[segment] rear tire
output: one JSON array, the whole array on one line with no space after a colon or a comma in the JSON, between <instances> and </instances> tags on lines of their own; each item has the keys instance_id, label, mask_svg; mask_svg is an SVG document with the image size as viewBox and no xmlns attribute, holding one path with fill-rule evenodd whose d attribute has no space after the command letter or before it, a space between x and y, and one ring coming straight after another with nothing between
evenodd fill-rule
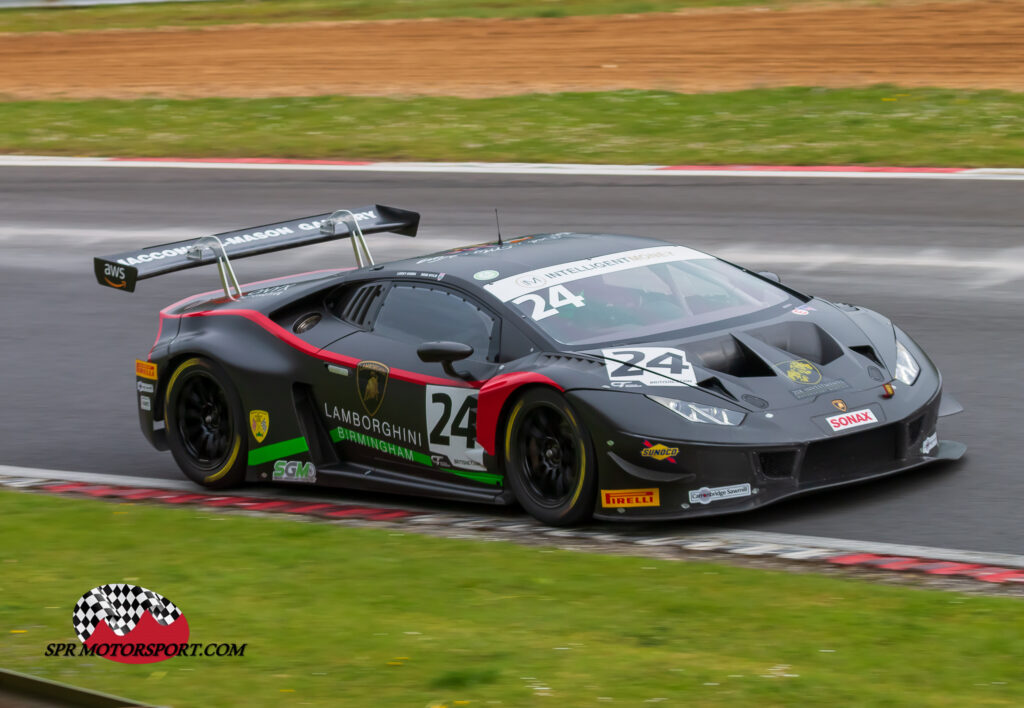
<instances>
[{"instance_id":1,"label":"rear tire","mask_svg":"<svg viewBox=\"0 0 1024 708\"><path fill-rule=\"evenodd\" d=\"M168 445L176 462L189 479L207 488L218 489L234 486L244 482L247 464L247 442L240 398L224 369L209 359L194 357L183 362L177 367L169 380L165 397L165 417Z\"/></svg>"},{"instance_id":2,"label":"rear tire","mask_svg":"<svg viewBox=\"0 0 1024 708\"><path fill-rule=\"evenodd\" d=\"M592 446L589 436L580 425L579 418L563 396L550 389L534 388L527 391L513 404L505 430L504 458L506 477L517 500L530 515L548 525L565 526L582 522L592 515L597 483Z\"/></svg>"}]
</instances>

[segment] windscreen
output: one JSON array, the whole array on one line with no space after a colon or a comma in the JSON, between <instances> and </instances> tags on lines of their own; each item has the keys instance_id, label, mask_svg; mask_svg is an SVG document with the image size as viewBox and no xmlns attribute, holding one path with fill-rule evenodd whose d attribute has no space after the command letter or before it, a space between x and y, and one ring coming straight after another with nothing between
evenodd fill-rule
<instances>
[{"instance_id":1,"label":"windscreen","mask_svg":"<svg viewBox=\"0 0 1024 708\"><path fill-rule=\"evenodd\" d=\"M786 291L719 260L684 247L664 246L617 253L536 270L489 284L486 288L500 299L517 308L553 339L568 345L582 345L645 337L746 315L781 304L792 297Z\"/></svg>"}]
</instances>

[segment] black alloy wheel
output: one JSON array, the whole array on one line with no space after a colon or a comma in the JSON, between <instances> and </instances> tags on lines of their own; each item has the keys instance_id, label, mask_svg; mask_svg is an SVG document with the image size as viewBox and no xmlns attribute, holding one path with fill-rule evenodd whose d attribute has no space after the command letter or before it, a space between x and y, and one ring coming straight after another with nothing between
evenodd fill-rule
<instances>
[{"instance_id":1,"label":"black alloy wheel","mask_svg":"<svg viewBox=\"0 0 1024 708\"><path fill-rule=\"evenodd\" d=\"M247 448L240 400L226 373L214 362L199 357L187 359L177 367L169 380L165 396L165 421L169 448L182 471L193 481L211 488L222 488L238 484L244 480Z\"/></svg>"},{"instance_id":2,"label":"black alloy wheel","mask_svg":"<svg viewBox=\"0 0 1024 708\"><path fill-rule=\"evenodd\" d=\"M586 519L592 512L596 482L589 439L580 426L578 418L563 397L552 390L537 388L529 390L512 406L506 431L505 462L507 477L519 503L535 518L552 525L569 525Z\"/></svg>"}]
</instances>

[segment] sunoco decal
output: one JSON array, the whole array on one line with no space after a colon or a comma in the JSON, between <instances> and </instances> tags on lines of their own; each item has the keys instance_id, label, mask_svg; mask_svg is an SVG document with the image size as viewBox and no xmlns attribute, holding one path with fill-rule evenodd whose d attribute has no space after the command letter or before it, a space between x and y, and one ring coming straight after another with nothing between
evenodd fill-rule
<instances>
[{"instance_id":1,"label":"sunoco decal","mask_svg":"<svg viewBox=\"0 0 1024 708\"><path fill-rule=\"evenodd\" d=\"M709 504L714 501L736 498L747 497L751 495L751 485L748 483L740 484L713 488L703 487L699 489L689 491L689 499L690 503Z\"/></svg>"}]
</instances>

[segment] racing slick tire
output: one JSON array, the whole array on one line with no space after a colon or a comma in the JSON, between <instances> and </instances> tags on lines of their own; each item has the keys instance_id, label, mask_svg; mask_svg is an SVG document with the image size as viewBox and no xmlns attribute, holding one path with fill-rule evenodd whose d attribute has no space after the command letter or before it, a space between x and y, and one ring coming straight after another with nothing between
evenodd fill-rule
<instances>
[{"instance_id":1,"label":"racing slick tire","mask_svg":"<svg viewBox=\"0 0 1024 708\"><path fill-rule=\"evenodd\" d=\"M237 485L244 481L247 463L247 443L240 397L223 368L214 362L200 357L192 357L183 362L175 369L168 382L165 398L165 417L168 445L177 464L189 479L207 488L220 489Z\"/></svg>"},{"instance_id":2,"label":"racing slick tire","mask_svg":"<svg viewBox=\"0 0 1024 708\"><path fill-rule=\"evenodd\" d=\"M580 425L580 419L563 396L551 389L533 388L528 390L513 403L505 430L504 463L508 482L518 502L530 515L548 525L565 526L579 523L589 518L593 509L597 483L593 449L589 436Z\"/></svg>"}]
</instances>

